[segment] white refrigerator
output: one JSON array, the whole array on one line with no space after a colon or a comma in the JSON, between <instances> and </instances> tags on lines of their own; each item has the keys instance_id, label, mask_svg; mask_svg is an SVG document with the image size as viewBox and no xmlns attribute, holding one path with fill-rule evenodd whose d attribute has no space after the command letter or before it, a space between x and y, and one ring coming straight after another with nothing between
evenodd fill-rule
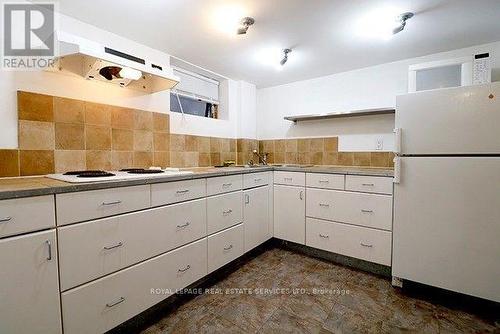
<instances>
[{"instance_id":1,"label":"white refrigerator","mask_svg":"<svg viewBox=\"0 0 500 334\"><path fill-rule=\"evenodd\" d=\"M393 247L392 272L393 276L490 300L500 302L500 82L485 85L444 89L397 96L396 121L396 145L394 199Z\"/></svg>"}]
</instances>

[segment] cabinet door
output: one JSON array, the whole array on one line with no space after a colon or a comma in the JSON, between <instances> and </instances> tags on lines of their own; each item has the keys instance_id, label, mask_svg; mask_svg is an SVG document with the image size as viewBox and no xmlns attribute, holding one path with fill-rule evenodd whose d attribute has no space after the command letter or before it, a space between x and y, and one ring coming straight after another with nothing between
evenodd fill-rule
<instances>
[{"instance_id":1,"label":"cabinet door","mask_svg":"<svg viewBox=\"0 0 500 334\"><path fill-rule=\"evenodd\" d=\"M0 333L61 333L61 326L57 266L57 252L55 230L0 240Z\"/></svg>"},{"instance_id":2,"label":"cabinet door","mask_svg":"<svg viewBox=\"0 0 500 334\"><path fill-rule=\"evenodd\" d=\"M248 251L266 241L268 237L268 221L269 217L268 213L269 207L269 193L268 186L266 186L244 191L243 201L244 201L243 206L244 210L243 214L244 218L244 239L245 251Z\"/></svg>"},{"instance_id":3,"label":"cabinet door","mask_svg":"<svg viewBox=\"0 0 500 334\"><path fill-rule=\"evenodd\" d=\"M274 185L274 236L277 238L302 244L305 244L305 188L292 186Z\"/></svg>"}]
</instances>

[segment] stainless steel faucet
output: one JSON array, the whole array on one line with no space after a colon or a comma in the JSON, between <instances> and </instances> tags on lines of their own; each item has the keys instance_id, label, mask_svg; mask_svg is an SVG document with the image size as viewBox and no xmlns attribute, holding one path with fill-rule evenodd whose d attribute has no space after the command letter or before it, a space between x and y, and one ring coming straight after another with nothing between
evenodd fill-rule
<instances>
[{"instance_id":1,"label":"stainless steel faucet","mask_svg":"<svg viewBox=\"0 0 500 334\"><path fill-rule=\"evenodd\" d=\"M267 165L267 158L269 154L270 153L263 152L265 153L261 154L256 150L253 150L253 153L258 156L259 160L259 163L262 163L263 165Z\"/></svg>"}]
</instances>

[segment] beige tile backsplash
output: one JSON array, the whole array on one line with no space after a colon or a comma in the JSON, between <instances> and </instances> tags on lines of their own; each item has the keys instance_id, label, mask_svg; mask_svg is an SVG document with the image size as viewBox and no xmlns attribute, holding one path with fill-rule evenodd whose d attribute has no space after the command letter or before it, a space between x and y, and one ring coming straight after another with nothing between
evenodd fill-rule
<instances>
[{"instance_id":1,"label":"beige tile backsplash","mask_svg":"<svg viewBox=\"0 0 500 334\"><path fill-rule=\"evenodd\" d=\"M169 114L158 113L33 93L18 91L19 138L19 150L0 149L0 177L35 175L40 175L57 172L62 173L70 170L99 169L113 170L130 167L170 166L175 167L201 167L219 165L228 159L244 165L251 160L259 162L252 150L269 153L269 163L278 163L387 167L392 167L393 153L377 152L338 152L338 137L267 140L220 138L175 134L170 134Z\"/></svg>"}]
</instances>

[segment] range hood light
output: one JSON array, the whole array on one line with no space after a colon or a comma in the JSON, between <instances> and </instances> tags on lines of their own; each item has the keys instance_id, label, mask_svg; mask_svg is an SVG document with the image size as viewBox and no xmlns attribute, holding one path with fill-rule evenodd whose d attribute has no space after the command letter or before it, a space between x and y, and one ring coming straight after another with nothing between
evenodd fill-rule
<instances>
[{"instance_id":1,"label":"range hood light","mask_svg":"<svg viewBox=\"0 0 500 334\"><path fill-rule=\"evenodd\" d=\"M126 79L133 80L137 80L141 78L142 74L142 72L138 70L133 69L128 67L123 67L119 73L121 77Z\"/></svg>"}]
</instances>

